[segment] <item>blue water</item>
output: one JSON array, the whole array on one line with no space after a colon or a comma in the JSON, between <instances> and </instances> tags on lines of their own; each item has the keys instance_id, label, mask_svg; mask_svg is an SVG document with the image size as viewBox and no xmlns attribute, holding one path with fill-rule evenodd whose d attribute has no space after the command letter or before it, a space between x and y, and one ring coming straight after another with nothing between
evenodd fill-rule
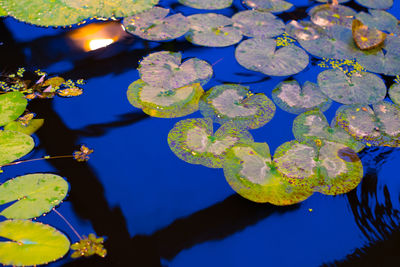
<instances>
[{"instance_id":1,"label":"blue water","mask_svg":"<svg viewBox=\"0 0 400 267\"><path fill-rule=\"evenodd\" d=\"M277 207L267 204L256 204L240 197L226 184L222 169L211 169L181 161L170 150L167 143L167 134L176 122L182 119L162 119L149 117L130 105L126 97L126 90L130 83L139 78L136 70L138 60L150 53L162 50L181 51L184 58L197 57L213 64L214 76L205 89L221 83L238 83L249 86L253 92L262 92L271 97L271 90L286 77L273 77L265 80L265 75L246 70L237 63L234 57L234 46L223 48L205 48L189 44L184 38L164 43L148 42L129 36L106 48L90 52L79 51L68 43L67 29L39 28L8 18L0 20L1 41L0 50L2 71L22 66L30 70L41 69L49 73L73 79L84 78L87 82L82 96L67 99L58 97L50 100L32 100L28 108L46 123L34 136L37 148L25 158L70 154L83 143L95 150L87 164L65 159L27 163L4 168L0 182L16 176L34 172L52 172L64 176L70 183L70 194L57 209L84 235L94 232L99 236L105 236L108 254L105 259L95 256L88 259L72 260L67 256L49 266L166 266L170 267L259 266L319 266L337 261L333 266L392 266L391 261L400 259L392 252L398 238L400 185L398 171L400 160L400 150L392 148L369 148L359 154L363 161L365 177L359 187L348 194L332 197L317 193L302 203L287 207ZM272 152L284 142L294 139L291 129L294 116L278 108L275 117L265 126L251 132L256 142L267 142ZM54 212L38 219L55 227L67 234L72 242L79 241L72 231ZM303 83L308 80L314 82L322 69L311 64L305 71L292 77ZM236 0L234 7L217 12L230 16L244 7ZM189 15L198 11L172 4L175 11ZM293 1L296 6L307 7L316 4L311 1ZM334 104L325 114L330 121L339 105ZM400 5L398 0L389 11L399 17ZM161 6L170 7L173 1L161 1ZM201 117L201 113L197 112L186 117ZM349 256L357 250L361 249L356 256ZM296 18L300 13L290 13Z\"/></svg>"}]
</instances>

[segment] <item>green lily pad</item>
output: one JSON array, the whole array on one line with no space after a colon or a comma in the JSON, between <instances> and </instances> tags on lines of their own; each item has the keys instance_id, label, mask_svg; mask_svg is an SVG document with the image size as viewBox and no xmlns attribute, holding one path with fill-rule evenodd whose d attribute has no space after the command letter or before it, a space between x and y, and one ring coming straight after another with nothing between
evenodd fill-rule
<instances>
[{"instance_id":1,"label":"green lily pad","mask_svg":"<svg viewBox=\"0 0 400 267\"><path fill-rule=\"evenodd\" d=\"M309 62L309 58L306 52L298 46L292 44L292 45L285 46L277 49L275 40L266 38L265 39L257 38L251 38L240 43L235 50L235 56L239 64L250 70L257 71L272 76L289 76L298 73L307 67Z\"/></svg>"},{"instance_id":2,"label":"green lily pad","mask_svg":"<svg viewBox=\"0 0 400 267\"><path fill-rule=\"evenodd\" d=\"M284 31L285 26L283 22L271 13L269 12L260 12L256 10L246 10L236 13L232 18L234 23L234 27L238 28L242 33L244 35L250 37L257 37L264 38L273 37L281 35Z\"/></svg>"},{"instance_id":3,"label":"green lily pad","mask_svg":"<svg viewBox=\"0 0 400 267\"><path fill-rule=\"evenodd\" d=\"M393 4L393 0L355 0L357 3L368 8L377 9L389 9Z\"/></svg>"},{"instance_id":4,"label":"green lily pad","mask_svg":"<svg viewBox=\"0 0 400 267\"><path fill-rule=\"evenodd\" d=\"M49 212L52 208L60 203L66 197L68 190L68 183L60 176L52 174L40 173L35 173L17 177L7 181L0 185L0 205L14 202L12 205L3 210L0 214L1 215L9 219L28 219L38 217L45 213Z\"/></svg>"},{"instance_id":5,"label":"green lily pad","mask_svg":"<svg viewBox=\"0 0 400 267\"><path fill-rule=\"evenodd\" d=\"M312 22L317 25L323 27L330 27L334 25L338 25L346 27L351 28L353 17L356 16L356 12L352 9L346 6L340 5L322 4L324 5L319 5L312 8L308 13Z\"/></svg>"},{"instance_id":6,"label":"green lily pad","mask_svg":"<svg viewBox=\"0 0 400 267\"><path fill-rule=\"evenodd\" d=\"M359 72L349 77L345 73L338 69L329 69L322 72L318 75L318 85L323 93L335 101L344 104L371 104L379 102L385 98L387 90L384 82L381 78L374 74L366 72Z\"/></svg>"},{"instance_id":7,"label":"green lily pad","mask_svg":"<svg viewBox=\"0 0 400 267\"><path fill-rule=\"evenodd\" d=\"M400 84L398 83L394 83L389 89L389 95L391 100L396 104L400 106Z\"/></svg>"},{"instance_id":8,"label":"green lily pad","mask_svg":"<svg viewBox=\"0 0 400 267\"><path fill-rule=\"evenodd\" d=\"M213 10L223 9L228 7L232 5L233 0L178 0L179 3L186 6L198 9Z\"/></svg>"},{"instance_id":9,"label":"green lily pad","mask_svg":"<svg viewBox=\"0 0 400 267\"><path fill-rule=\"evenodd\" d=\"M198 45L212 47L223 47L232 45L238 43L242 39L242 35L241 31L233 26L233 20L220 14L210 13L204 14L198 14L192 15L188 17L190 24L190 29L186 35L186 39L190 42Z\"/></svg>"},{"instance_id":10,"label":"green lily pad","mask_svg":"<svg viewBox=\"0 0 400 267\"><path fill-rule=\"evenodd\" d=\"M247 144L238 144L231 148L228 153L223 167L226 180L235 191L243 197L255 202L263 203L268 202L275 205L291 205L303 201L313 194L313 190L305 186L293 185L286 181L276 169L272 161L268 145L265 143L249 143Z\"/></svg>"},{"instance_id":11,"label":"green lily pad","mask_svg":"<svg viewBox=\"0 0 400 267\"><path fill-rule=\"evenodd\" d=\"M141 80L137 80L130 85L127 92L127 96L130 103L135 107L140 108L147 114L154 117L167 118L174 118L188 115L198 110L199 106L199 100L204 92L199 83L192 84L178 88L172 89L166 89L149 85Z\"/></svg>"},{"instance_id":12,"label":"green lily pad","mask_svg":"<svg viewBox=\"0 0 400 267\"><path fill-rule=\"evenodd\" d=\"M360 20L363 24L370 28L375 28L381 31L385 31L391 33L398 33L399 31L398 22L397 18L388 12L381 10L379 10L369 9L369 13L363 12L361 12L356 15L356 19Z\"/></svg>"},{"instance_id":13,"label":"green lily pad","mask_svg":"<svg viewBox=\"0 0 400 267\"><path fill-rule=\"evenodd\" d=\"M4 130L15 131L23 133L28 135L32 135L34 133L43 125L44 121L44 119L32 119L26 126L21 123L22 122L17 121L13 121L4 126Z\"/></svg>"},{"instance_id":14,"label":"green lily pad","mask_svg":"<svg viewBox=\"0 0 400 267\"><path fill-rule=\"evenodd\" d=\"M298 141L302 143L306 143L314 145L322 140L331 141L343 144L357 152L361 151L365 146L364 144L356 140L343 129L337 126L330 127L326 118L320 110L316 109L303 113L296 117L293 123L293 133L295 137Z\"/></svg>"},{"instance_id":15,"label":"green lily pad","mask_svg":"<svg viewBox=\"0 0 400 267\"><path fill-rule=\"evenodd\" d=\"M0 223L0 237L1 237L11 240L0 242L0 263L5 265L22 266L30 266L44 264L51 262L63 257L69 250L70 242L66 236L51 226L28 220L8 220Z\"/></svg>"},{"instance_id":16,"label":"green lily pad","mask_svg":"<svg viewBox=\"0 0 400 267\"><path fill-rule=\"evenodd\" d=\"M0 17L3 16L8 16L8 12L7 14L6 10L3 10L5 9L0 6Z\"/></svg>"},{"instance_id":17,"label":"green lily pad","mask_svg":"<svg viewBox=\"0 0 400 267\"><path fill-rule=\"evenodd\" d=\"M188 119L177 122L169 133L168 136L168 145L177 157L189 163L196 164L200 164L212 168L221 168L227 152L230 148L239 142L252 141L253 139L250 133L247 131L237 127L234 122L228 122L223 125L213 134L213 124L211 118L206 118L202 119Z\"/></svg>"},{"instance_id":18,"label":"green lily pad","mask_svg":"<svg viewBox=\"0 0 400 267\"><path fill-rule=\"evenodd\" d=\"M235 84L226 84L213 87L204 94L200 103L200 110L203 116L212 118L216 123L223 124L229 121L233 121L240 127L253 129L261 127L270 121L274 116L276 108L272 101L264 94L252 94L247 87L242 86Z\"/></svg>"},{"instance_id":19,"label":"green lily pad","mask_svg":"<svg viewBox=\"0 0 400 267\"><path fill-rule=\"evenodd\" d=\"M141 61L138 69L142 80L153 87L160 87L166 90L179 88L195 83L199 83L203 85L209 81L213 73L211 65L205 61L196 58L192 58L181 63L181 54L165 51L153 53L147 56Z\"/></svg>"},{"instance_id":20,"label":"green lily pad","mask_svg":"<svg viewBox=\"0 0 400 267\"><path fill-rule=\"evenodd\" d=\"M307 81L302 88L296 80L291 80L282 82L277 85L272 92L272 97L275 103L282 109L290 113L297 114L316 108L318 108L322 111L327 110L330 106L332 102L329 98L322 93L317 84Z\"/></svg>"},{"instance_id":21,"label":"green lily pad","mask_svg":"<svg viewBox=\"0 0 400 267\"><path fill-rule=\"evenodd\" d=\"M398 147L400 144L399 140L400 136L400 108L396 105L382 100L381 102L374 104L372 108L367 105L353 105L343 106L338 109L336 113L336 124L345 130L357 140L359 140L370 146L383 146Z\"/></svg>"},{"instance_id":22,"label":"green lily pad","mask_svg":"<svg viewBox=\"0 0 400 267\"><path fill-rule=\"evenodd\" d=\"M130 33L138 36L144 39L154 41L158 41L171 40L179 37L184 35L189 29L189 22L187 18L181 14L175 14L168 17L169 9L165 9L160 7L153 7L153 8L137 14L130 17L124 18L123 23L126 30Z\"/></svg>"},{"instance_id":23,"label":"green lily pad","mask_svg":"<svg viewBox=\"0 0 400 267\"><path fill-rule=\"evenodd\" d=\"M11 162L24 156L30 152L33 148L35 144L33 138L28 135L19 132L13 131L4 130L0 132L0 166Z\"/></svg>"},{"instance_id":24,"label":"green lily pad","mask_svg":"<svg viewBox=\"0 0 400 267\"><path fill-rule=\"evenodd\" d=\"M244 0L243 3L247 6L252 9L255 9L262 12L269 12L276 13L285 11L289 9L294 5L289 2L288 2L281 0Z\"/></svg>"},{"instance_id":25,"label":"green lily pad","mask_svg":"<svg viewBox=\"0 0 400 267\"><path fill-rule=\"evenodd\" d=\"M363 176L363 169L361 161L353 150L342 144L328 141L322 141L320 146L312 146L300 143L297 140L285 143L276 149L274 156L274 160L277 170L294 185L299 185L310 186L314 191L329 195L335 195L347 193L356 187L360 183Z\"/></svg>"},{"instance_id":26,"label":"green lily pad","mask_svg":"<svg viewBox=\"0 0 400 267\"><path fill-rule=\"evenodd\" d=\"M23 114L27 105L27 101L23 94L19 92L11 92L0 95L0 126L6 125L8 123L15 120L16 119L21 115Z\"/></svg>"}]
</instances>

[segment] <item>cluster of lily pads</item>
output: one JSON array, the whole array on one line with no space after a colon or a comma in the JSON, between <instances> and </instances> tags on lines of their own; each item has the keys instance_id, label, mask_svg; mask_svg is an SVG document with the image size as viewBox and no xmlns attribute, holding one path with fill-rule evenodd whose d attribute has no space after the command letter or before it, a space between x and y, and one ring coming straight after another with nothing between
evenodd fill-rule
<instances>
[{"instance_id":1,"label":"cluster of lily pads","mask_svg":"<svg viewBox=\"0 0 400 267\"><path fill-rule=\"evenodd\" d=\"M318 5L309 10L310 20L292 21L286 24L271 13L285 11L293 6L288 2L276 0L249 0L244 2L251 10L241 11L230 18L215 13L195 14L186 18L179 13L166 18L168 10L156 7L124 20L125 28L131 33L148 40L168 40L185 35L187 40L200 46L222 47L236 44L245 38L236 48L235 57L239 64L248 69L271 76L288 76L301 72L309 65L309 55L319 58L351 61L354 66L360 66L349 72L337 67L320 72L316 84L308 81L301 85L294 79L283 81L272 90L272 101L263 93L253 94L248 87L237 84L218 85L204 92L202 86L211 78L212 70L210 65L199 59L190 59L181 63L181 54L164 51L150 54L140 62L139 71L141 79L130 84L127 94L130 103L151 116L167 118L184 116L199 110L204 117L187 119L177 122L168 135L168 143L172 151L182 160L212 168L223 168L226 180L235 191L247 199L257 202L267 202L277 205L289 205L303 201L315 192L330 195L347 193L359 184L363 176L363 166L357 154L366 146L389 146L396 147L400 145L400 85L396 82L388 89L392 102L384 100L388 90L383 80L375 73L395 76L400 74L400 28L396 18L384 10L393 4L389 1L356 1L361 5L371 8L368 13L363 12L357 13L352 9L335 2ZM249 130L262 127L272 119L276 109L275 104L287 112L298 114L293 124L294 139L279 146L272 157L267 143L255 143ZM231 1L212 1L180 0L181 4L200 9L221 9L231 5ZM329 123L323 113L330 107L333 101L343 104L337 111L333 121ZM215 124L221 125L214 133Z\"/></svg>"},{"instance_id":2,"label":"cluster of lily pads","mask_svg":"<svg viewBox=\"0 0 400 267\"><path fill-rule=\"evenodd\" d=\"M22 266L29 266L51 262L64 256L71 248L77 250L76 254L81 255L80 247L76 243L71 247L69 239L62 233L51 226L31 220L51 211L56 206L60 204L67 195L69 188L68 182L59 175L47 173L33 173L10 179L0 185L0 206L7 205L1 210L0 215L7 219L0 222L0 237L7 239L0 242L0 263L5 265ZM53 86L58 89L64 79L57 77L46 79L44 73L34 85L28 86L30 82L23 82L23 69L19 69L17 73L8 76L1 82L0 99L0 167L12 165L14 161L28 154L35 146L34 139L30 136L41 127L44 121L43 119L33 119L33 113L26 113L26 108L31 94L40 97L52 97L57 92L49 90L45 93L41 89ZM96 245L96 252L106 254L101 245ZM79 155L74 156L78 159L87 157L82 150Z\"/></svg>"}]
</instances>

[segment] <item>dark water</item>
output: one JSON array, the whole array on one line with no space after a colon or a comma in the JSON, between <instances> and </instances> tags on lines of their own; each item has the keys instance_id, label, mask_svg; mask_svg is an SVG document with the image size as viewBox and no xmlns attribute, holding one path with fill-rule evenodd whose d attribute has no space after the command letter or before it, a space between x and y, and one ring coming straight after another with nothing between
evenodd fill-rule
<instances>
[{"instance_id":1,"label":"dark water","mask_svg":"<svg viewBox=\"0 0 400 267\"><path fill-rule=\"evenodd\" d=\"M83 52L68 39L68 29L40 28L22 23L10 18L0 20L1 41L0 50L2 72L23 66L32 71L39 68L49 73L72 79L84 78L87 82L83 96L67 99L58 97L48 100L32 100L27 108L45 120L45 124L35 135L36 149L25 158L35 158L47 155L69 155L83 143L95 150L87 164L65 159L27 163L5 168L0 178L0 182L16 176L36 172L54 172L67 178L71 188L68 198L58 209L84 236L92 232L106 237L107 258L96 257L72 261L68 256L50 266L169 266L173 267L206 266L398 266L400 251L399 211L400 183L399 178L400 150L389 148L367 148L361 154L365 175L361 184L350 193L333 197L316 193L307 200L297 205L282 207L253 203L236 195L226 182L221 169L211 169L186 163L177 158L169 149L166 138L169 131L179 119L151 118L129 104L126 95L127 86L138 78L138 60L152 52L166 50L183 52L183 58L196 57L214 64L214 76L205 89L221 83L238 83L249 86L253 92L263 92L270 97L272 89L286 77L268 78L264 75L246 70L234 60L234 46L223 48L206 48L193 45L180 38L176 41L160 43L144 41L128 35L106 48L90 52ZM290 129L295 116L278 109L276 115L265 127L251 131L256 142L267 142L272 152L281 144L294 138ZM279 16L286 21L306 17L306 10L315 2L298 0L293 2L298 7ZM48 223L66 233L74 243L79 240L56 214L51 213L37 220ZM308 80L315 82L318 73L323 70L315 65L315 60L305 71L292 77L303 83ZM189 15L198 11L161 0L161 5ZM234 7L218 12L230 16L243 8L239 1L235 1ZM330 122L338 105L333 105L325 114ZM389 11L399 17L400 3L395 1L394 7ZM188 117L201 117L201 113L197 112ZM347 5L361 9L351 1ZM386 77L388 86L393 79Z\"/></svg>"}]
</instances>

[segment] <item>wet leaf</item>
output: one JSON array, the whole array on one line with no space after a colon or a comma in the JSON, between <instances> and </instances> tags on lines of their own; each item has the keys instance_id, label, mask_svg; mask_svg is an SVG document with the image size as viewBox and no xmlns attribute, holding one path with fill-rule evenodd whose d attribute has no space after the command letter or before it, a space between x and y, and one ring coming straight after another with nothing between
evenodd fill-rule
<instances>
[{"instance_id":1,"label":"wet leaf","mask_svg":"<svg viewBox=\"0 0 400 267\"><path fill-rule=\"evenodd\" d=\"M384 82L381 78L374 74L366 72L360 72L349 77L341 71L337 69L331 69L321 72L318 76L318 85L323 93L335 101L344 104L371 104L379 102L385 98L387 90Z\"/></svg>"},{"instance_id":2,"label":"wet leaf","mask_svg":"<svg viewBox=\"0 0 400 267\"><path fill-rule=\"evenodd\" d=\"M5 265L24 266L29 266L49 263L63 257L69 250L70 242L66 236L51 226L28 220L8 220L0 223L0 236L10 240L0 242L0 263Z\"/></svg>"},{"instance_id":3,"label":"wet leaf","mask_svg":"<svg viewBox=\"0 0 400 267\"><path fill-rule=\"evenodd\" d=\"M71 256L73 258L77 258L82 256L87 257L89 257L96 254L102 257L106 257L107 251L103 246L104 238L102 237L96 237L94 233L93 235L92 233L87 237L85 237L78 242L71 245L71 249L76 251L74 251Z\"/></svg>"},{"instance_id":4,"label":"wet leaf","mask_svg":"<svg viewBox=\"0 0 400 267\"><path fill-rule=\"evenodd\" d=\"M292 185L285 180L276 169L271 159L269 148L266 143L250 143L244 144L237 144L230 149L226 157L223 168L226 180L235 191L243 197L255 202L259 202L263 203L268 202L275 205L291 205L303 201L312 195L313 191L307 186Z\"/></svg>"},{"instance_id":5,"label":"wet leaf","mask_svg":"<svg viewBox=\"0 0 400 267\"><path fill-rule=\"evenodd\" d=\"M255 9L260 11L263 12L267 11L268 12L276 13L285 11L291 8L294 5L289 2L281 0L244 0L243 3L247 6L252 9Z\"/></svg>"},{"instance_id":6,"label":"wet leaf","mask_svg":"<svg viewBox=\"0 0 400 267\"><path fill-rule=\"evenodd\" d=\"M180 88L195 83L199 83L203 85L209 81L213 73L211 65L205 61L195 58L189 59L182 63L181 62L181 54L165 51L153 53L147 56L140 62L139 71L142 81L153 87L160 87L160 91Z\"/></svg>"},{"instance_id":7,"label":"wet leaf","mask_svg":"<svg viewBox=\"0 0 400 267\"><path fill-rule=\"evenodd\" d=\"M276 108L272 101L268 97L263 94L252 94L247 87L234 84L226 84L222 85L216 86L207 91L205 95L204 94L200 103L200 110L203 116L212 118L214 122L221 124L229 121L233 121L240 127L255 129L263 126L271 120L275 113Z\"/></svg>"},{"instance_id":8,"label":"wet leaf","mask_svg":"<svg viewBox=\"0 0 400 267\"><path fill-rule=\"evenodd\" d=\"M204 14L198 14L192 15L188 17L190 24L190 30L186 35L186 39L190 42L198 45L212 47L223 47L232 45L238 43L242 38L242 34L240 30L233 26L233 22L231 19L220 14L210 13Z\"/></svg>"},{"instance_id":9,"label":"wet leaf","mask_svg":"<svg viewBox=\"0 0 400 267\"><path fill-rule=\"evenodd\" d=\"M23 133L28 135L32 135L34 133L43 125L44 121L44 119L31 119L27 125L23 125L20 121L15 121L8 123L5 127L4 125L4 130L15 131Z\"/></svg>"},{"instance_id":10,"label":"wet leaf","mask_svg":"<svg viewBox=\"0 0 400 267\"><path fill-rule=\"evenodd\" d=\"M325 4L323 5L318 5L312 8L308 13L312 22L317 25L323 27L330 27L334 25L338 25L346 27L351 28L353 17L357 14L354 10L346 6L338 5Z\"/></svg>"},{"instance_id":11,"label":"wet leaf","mask_svg":"<svg viewBox=\"0 0 400 267\"><path fill-rule=\"evenodd\" d=\"M0 126L6 125L8 123L15 120L21 115L23 114L27 105L27 101L22 93L18 92L8 92L10 93L1 94L0 97Z\"/></svg>"},{"instance_id":12,"label":"wet leaf","mask_svg":"<svg viewBox=\"0 0 400 267\"><path fill-rule=\"evenodd\" d=\"M171 40L179 37L184 35L189 29L189 23L188 19L181 14L175 14L168 17L169 9L165 9L160 7L153 7L153 8L129 17L125 18L123 22L126 30L130 33L138 36L144 39L154 41L158 41Z\"/></svg>"},{"instance_id":13,"label":"wet leaf","mask_svg":"<svg viewBox=\"0 0 400 267\"><path fill-rule=\"evenodd\" d=\"M199 83L196 83L174 89L165 89L161 87L151 86L141 80L137 80L130 85L127 92L127 96L130 103L135 107L140 108L147 114L154 117L167 118L172 118L185 116L199 110L199 100L204 92Z\"/></svg>"},{"instance_id":14,"label":"wet leaf","mask_svg":"<svg viewBox=\"0 0 400 267\"><path fill-rule=\"evenodd\" d=\"M393 4L393 0L355 0L357 3L368 8L379 9L389 9Z\"/></svg>"},{"instance_id":15,"label":"wet leaf","mask_svg":"<svg viewBox=\"0 0 400 267\"><path fill-rule=\"evenodd\" d=\"M354 40L357 46L362 50L368 50L376 48L381 46L385 40L386 36L386 34L374 28L370 28L357 19L354 19L352 25L352 32Z\"/></svg>"},{"instance_id":16,"label":"wet leaf","mask_svg":"<svg viewBox=\"0 0 400 267\"><path fill-rule=\"evenodd\" d=\"M49 212L55 206L61 203L61 201L65 198L68 191L68 183L60 176L52 174L40 173L35 173L17 177L7 181L0 185L0 204L5 204L13 202L12 205L1 211L0 215L1 215L9 219L28 219L38 217L45 213Z\"/></svg>"},{"instance_id":17,"label":"wet leaf","mask_svg":"<svg viewBox=\"0 0 400 267\"><path fill-rule=\"evenodd\" d=\"M236 127L236 125L232 122L228 122L223 125L213 134L213 127L212 120L208 118L203 119L188 119L177 122L169 133L168 136L168 144L177 157L191 164L200 164L212 168L221 168L227 152L227 151L238 142L251 141L254 140L248 131Z\"/></svg>"},{"instance_id":18,"label":"wet leaf","mask_svg":"<svg viewBox=\"0 0 400 267\"><path fill-rule=\"evenodd\" d=\"M322 112L323 111L327 110L330 106L332 102L328 97L323 94L317 84L312 83L308 81L301 88L297 80L291 80L282 82L277 85L272 92L272 97L275 103L282 109L290 113L297 114L316 108L320 108Z\"/></svg>"},{"instance_id":19,"label":"wet leaf","mask_svg":"<svg viewBox=\"0 0 400 267\"><path fill-rule=\"evenodd\" d=\"M0 166L11 162L24 156L30 152L33 148L35 144L33 140L29 135L15 131L2 130L4 131L0 131Z\"/></svg>"},{"instance_id":20,"label":"wet leaf","mask_svg":"<svg viewBox=\"0 0 400 267\"><path fill-rule=\"evenodd\" d=\"M233 23L234 21L234 27L238 28L241 31L243 35L250 37L257 37L264 38L273 37L281 35L284 31L285 26L283 22L271 13L269 12L260 12L256 10L247 10L236 13L232 18Z\"/></svg>"},{"instance_id":21,"label":"wet leaf","mask_svg":"<svg viewBox=\"0 0 400 267\"><path fill-rule=\"evenodd\" d=\"M232 5L233 0L179 0L179 3L186 6L198 9L213 10L223 9L228 7Z\"/></svg>"},{"instance_id":22,"label":"wet leaf","mask_svg":"<svg viewBox=\"0 0 400 267\"><path fill-rule=\"evenodd\" d=\"M334 122L331 128L326 118L321 111L316 109L308 111L297 116L293 122L293 133L295 137L299 142L303 143L305 142L312 145L315 145L321 142L321 140L337 142L343 144L357 152L361 151L365 146L360 142L356 140L343 129L337 126L336 127Z\"/></svg>"},{"instance_id":23,"label":"wet leaf","mask_svg":"<svg viewBox=\"0 0 400 267\"><path fill-rule=\"evenodd\" d=\"M277 49L275 40L269 39L251 38L240 43L235 50L235 56L240 65L251 70L261 72L267 75L276 76L287 76L295 74L306 68L309 62L309 58L306 52L298 46L294 45L285 46Z\"/></svg>"}]
</instances>

